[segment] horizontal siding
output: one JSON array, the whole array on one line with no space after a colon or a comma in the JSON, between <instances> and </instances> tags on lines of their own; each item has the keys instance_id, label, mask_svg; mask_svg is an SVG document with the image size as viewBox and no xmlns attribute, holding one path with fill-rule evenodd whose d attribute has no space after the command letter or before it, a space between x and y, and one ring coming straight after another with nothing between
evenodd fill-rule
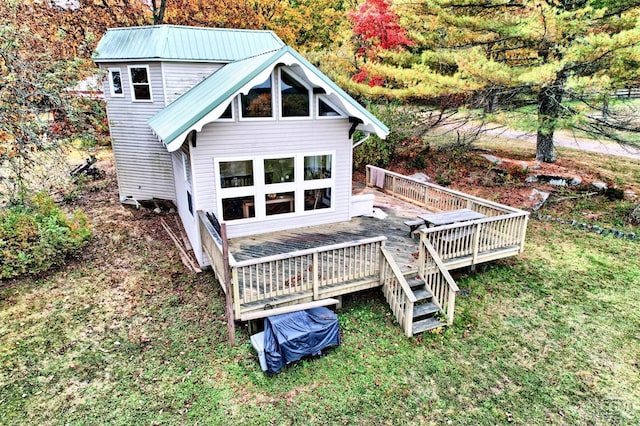
<instances>
[{"instance_id":1,"label":"horizontal siding","mask_svg":"<svg viewBox=\"0 0 640 426\"><path fill-rule=\"evenodd\" d=\"M166 62L162 64L165 83L165 101L167 105L173 102L181 95L223 66L221 64L207 63L193 63L171 62Z\"/></svg>"},{"instance_id":2,"label":"horizontal siding","mask_svg":"<svg viewBox=\"0 0 640 426\"><path fill-rule=\"evenodd\" d=\"M232 123L215 122L205 126L198 136L197 147L191 149L194 185L197 190L197 209L216 212L218 217L216 197L216 184L214 172L214 158L304 153L324 151L335 151L336 155L335 166L336 187L333 195L334 210L296 217L276 218L272 217L266 220L241 224L228 223L228 237L235 237L349 220L351 185L351 142L348 137L350 125L347 119L341 120L293 120L271 121L244 121Z\"/></svg>"},{"instance_id":3,"label":"horizontal siding","mask_svg":"<svg viewBox=\"0 0 640 426\"><path fill-rule=\"evenodd\" d=\"M160 63L149 63L149 69L153 103L132 102L129 82L128 67L126 63L104 65L102 69L119 68L121 72L124 97L111 97L107 80L104 91L107 102L107 109L120 195L124 197L132 197L138 200L146 200L154 198L176 201L171 158L165 147L152 132L147 123L148 119L164 107L164 96Z\"/></svg>"}]
</instances>

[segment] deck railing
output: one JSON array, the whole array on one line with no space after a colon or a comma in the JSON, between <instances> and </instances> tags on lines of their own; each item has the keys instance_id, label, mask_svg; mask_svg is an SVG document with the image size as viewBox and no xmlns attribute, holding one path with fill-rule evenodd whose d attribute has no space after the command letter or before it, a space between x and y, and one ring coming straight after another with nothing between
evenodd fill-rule
<instances>
[{"instance_id":1,"label":"deck railing","mask_svg":"<svg viewBox=\"0 0 640 426\"><path fill-rule=\"evenodd\" d=\"M479 212L488 217L496 216L513 213L527 214L527 212L514 208L433 184L419 181L410 177L399 174L367 164L366 169L366 180L369 185L376 186L395 197L432 211L448 211L466 208ZM384 186L379 186L382 182Z\"/></svg>"},{"instance_id":2,"label":"deck railing","mask_svg":"<svg viewBox=\"0 0 640 426\"><path fill-rule=\"evenodd\" d=\"M224 292L227 291L223 282L224 278L224 268L229 267L224 264L222 248L222 238L209 219L204 211L198 211L198 221L200 232L202 246L211 263L212 268Z\"/></svg>"},{"instance_id":3,"label":"deck railing","mask_svg":"<svg viewBox=\"0 0 640 426\"><path fill-rule=\"evenodd\" d=\"M445 316L448 324L452 324L454 317L455 301L455 297L459 289L436 250L431 244L424 234L421 238L419 254L418 274L425 283L426 287L433 295L434 302L438 305Z\"/></svg>"},{"instance_id":4,"label":"deck railing","mask_svg":"<svg viewBox=\"0 0 640 426\"><path fill-rule=\"evenodd\" d=\"M407 337L411 337L413 334L412 328L413 324L413 314L414 304L417 300L402 272L389 252L383 247L381 251L380 283L382 286L383 293L397 321Z\"/></svg>"}]
</instances>

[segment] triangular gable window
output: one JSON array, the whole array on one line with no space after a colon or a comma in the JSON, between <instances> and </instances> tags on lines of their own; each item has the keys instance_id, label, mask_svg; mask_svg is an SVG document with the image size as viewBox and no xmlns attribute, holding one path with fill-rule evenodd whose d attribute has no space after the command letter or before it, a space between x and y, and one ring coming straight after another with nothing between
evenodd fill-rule
<instances>
[{"instance_id":1,"label":"triangular gable window","mask_svg":"<svg viewBox=\"0 0 640 426\"><path fill-rule=\"evenodd\" d=\"M321 117L338 117L343 115L336 109L333 106L321 99L319 99L318 106L318 115Z\"/></svg>"}]
</instances>

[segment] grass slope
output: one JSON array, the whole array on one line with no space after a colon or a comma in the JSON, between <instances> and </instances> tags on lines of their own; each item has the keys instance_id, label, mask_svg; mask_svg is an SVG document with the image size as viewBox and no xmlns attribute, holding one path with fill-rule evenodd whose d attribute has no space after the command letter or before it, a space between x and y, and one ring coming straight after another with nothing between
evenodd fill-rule
<instances>
[{"instance_id":1,"label":"grass slope","mask_svg":"<svg viewBox=\"0 0 640 426\"><path fill-rule=\"evenodd\" d=\"M405 339L379 292L373 291L346 298L343 312L339 313L344 343L323 358L300 361L271 379L262 373L244 330L237 333L241 344L234 348L227 346L223 296L207 274L186 274L167 237L160 232L158 215L119 206L111 185L89 198L80 202L94 222L95 234L90 249L65 267L42 277L0 282L0 423L6 425L31 424L249 424L449 424L492 425L499 424L632 425L640 419L640 369L638 355L640 340L640 244L584 232L548 222L530 221L526 251L522 256L494 264L477 274L457 276L459 288L469 291L458 297L455 324L444 332Z\"/></svg>"}]
</instances>

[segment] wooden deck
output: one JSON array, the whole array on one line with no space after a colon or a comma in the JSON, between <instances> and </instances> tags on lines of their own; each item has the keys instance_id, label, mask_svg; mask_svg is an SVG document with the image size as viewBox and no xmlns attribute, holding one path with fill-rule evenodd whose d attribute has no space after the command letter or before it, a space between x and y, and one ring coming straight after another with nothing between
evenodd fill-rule
<instances>
[{"instance_id":1,"label":"wooden deck","mask_svg":"<svg viewBox=\"0 0 640 426\"><path fill-rule=\"evenodd\" d=\"M229 258L228 266L222 262L222 239L204 212L199 212L200 230L204 249L220 282L225 268L230 271L234 319L245 320L267 315L270 309L299 304L322 303L330 298L357 291L381 286L395 316L407 335L412 335L418 298L415 291L429 293L429 299L445 316L448 323L453 321L456 287L449 270L516 255L523 250L529 213L437 186L416 181L408 177L368 166L367 175L372 184L356 191L374 193L375 216L355 218L347 222L232 239L228 240ZM406 223L430 212L451 212L457 210L474 212L472 220L440 226L434 226L417 231L419 238L411 237ZM407 278L417 275L423 282L422 288L416 290L415 283L409 284Z\"/></svg>"}]
</instances>

